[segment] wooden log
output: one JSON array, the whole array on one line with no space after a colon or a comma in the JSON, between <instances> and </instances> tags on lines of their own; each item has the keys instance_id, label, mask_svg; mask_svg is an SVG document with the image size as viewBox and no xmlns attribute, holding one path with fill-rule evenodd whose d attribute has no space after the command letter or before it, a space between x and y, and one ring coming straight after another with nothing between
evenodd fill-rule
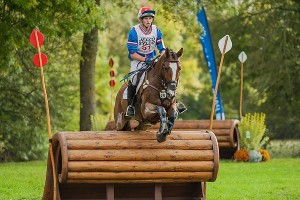
<instances>
[{"instance_id":1,"label":"wooden log","mask_svg":"<svg viewBox=\"0 0 300 200\"><path fill-rule=\"evenodd\" d=\"M197 129L208 130L209 128L209 126L210 120L176 120L173 129ZM214 120L213 123L212 129L214 133L214 129L220 129L225 128L227 129L239 123L239 121L237 120ZM116 126L114 121L111 121L107 123L105 130L115 130ZM134 128L138 125L138 122L133 120L130 122L131 127ZM151 129L158 129L159 127L159 123L151 127Z\"/></svg>"},{"instance_id":2,"label":"wooden log","mask_svg":"<svg viewBox=\"0 0 300 200\"><path fill-rule=\"evenodd\" d=\"M89 139L96 140L116 140L117 138L121 140L155 140L156 142L156 134L155 136L156 131L152 130L146 131L115 131L110 130L112 131L102 131L94 132L90 131L72 132L61 132L61 134L64 134L67 140L91 140ZM174 130L171 135L167 136L169 140L210 140L211 136L210 137L210 132L206 130L182 131L178 131Z\"/></svg>"},{"instance_id":3,"label":"wooden log","mask_svg":"<svg viewBox=\"0 0 300 200\"><path fill-rule=\"evenodd\" d=\"M212 148L212 144L211 140L168 140L163 143L159 143L155 140L67 140L68 150L97 150L120 149L142 149L140 148L149 149L170 149L195 150L199 149L208 150Z\"/></svg>"},{"instance_id":4,"label":"wooden log","mask_svg":"<svg viewBox=\"0 0 300 200\"><path fill-rule=\"evenodd\" d=\"M187 171L193 172L197 171L208 172L212 172L214 165L213 161L191 161L187 162L181 161L132 161L128 162L120 161L84 161L86 162L80 161L69 161L68 166L68 172L97 172L101 171L110 172L143 172L141 171L149 172L153 171L164 172L189 172Z\"/></svg>"},{"instance_id":5,"label":"wooden log","mask_svg":"<svg viewBox=\"0 0 300 200\"><path fill-rule=\"evenodd\" d=\"M74 179L75 180L125 180L130 181L128 180L133 180L133 182L139 180L145 180L166 179L173 179L175 183L176 181L174 180L178 179L183 180L181 179L189 180L191 180L187 182L193 182L198 180L202 180L209 181L209 180L212 176L212 172L183 172L179 173L169 172L121 172L123 173L115 172L69 172L68 175L68 179L70 180Z\"/></svg>"},{"instance_id":6,"label":"wooden log","mask_svg":"<svg viewBox=\"0 0 300 200\"><path fill-rule=\"evenodd\" d=\"M150 151L150 149L139 149L138 151L135 149L123 150L69 150L68 153L70 161L76 160L89 161L113 160L118 161L122 160L125 161L139 161L137 160L146 161L162 161L166 160L173 161L180 160L189 161L198 160L202 160L206 161L213 160L214 152L211 150L201 150L201 152L198 150L170 150L168 149L164 150L158 149L154 149Z\"/></svg>"},{"instance_id":7,"label":"wooden log","mask_svg":"<svg viewBox=\"0 0 300 200\"><path fill-rule=\"evenodd\" d=\"M93 184L101 184L118 183L116 184L125 183L131 183L129 184L138 183L152 183L150 184L157 183L184 183L207 182L211 182L211 180L204 177L199 177L201 178L183 179L172 179L174 178L166 179L139 179L135 180L125 179L101 179L95 180L91 179L85 180L87 179L69 179L64 183L62 185L73 183L82 184L82 183ZM210 177L213 175L209 174L211 175L205 174Z\"/></svg>"}]
</instances>

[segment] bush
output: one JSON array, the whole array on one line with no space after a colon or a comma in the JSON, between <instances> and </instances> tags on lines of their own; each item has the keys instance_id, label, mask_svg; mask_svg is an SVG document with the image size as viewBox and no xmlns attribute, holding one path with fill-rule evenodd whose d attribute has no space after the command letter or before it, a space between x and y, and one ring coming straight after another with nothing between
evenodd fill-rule
<instances>
[{"instance_id":1,"label":"bush","mask_svg":"<svg viewBox=\"0 0 300 200\"><path fill-rule=\"evenodd\" d=\"M269 161L270 160L270 156L267 150L265 150L261 149L260 151L259 149L259 152L262 156L262 161Z\"/></svg>"},{"instance_id":2,"label":"bush","mask_svg":"<svg viewBox=\"0 0 300 200\"><path fill-rule=\"evenodd\" d=\"M240 145L242 149L247 150L258 150L262 148L262 147L269 139L268 137L264 135L266 131L265 118L265 114L263 113L255 113L252 115L248 112L242 119L240 124L238 128L240 133Z\"/></svg>"},{"instance_id":3,"label":"bush","mask_svg":"<svg viewBox=\"0 0 300 200\"><path fill-rule=\"evenodd\" d=\"M249 152L245 150L241 150L243 149L239 150L234 153L234 157L236 161L248 161L249 159Z\"/></svg>"}]
</instances>

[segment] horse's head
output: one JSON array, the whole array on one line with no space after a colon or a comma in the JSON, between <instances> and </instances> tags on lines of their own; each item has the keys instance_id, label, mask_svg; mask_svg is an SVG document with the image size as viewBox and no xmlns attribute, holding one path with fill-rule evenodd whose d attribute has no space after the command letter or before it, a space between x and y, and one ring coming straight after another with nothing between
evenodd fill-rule
<instances>
[{"instance_id":1,"label":"horse's head","mask_svg":"<svg viewBox=\"0 0 300 200\"><path fill-rule=\"evenodd\" d=\"M183 48L180 49L177 53L172 51L172 50L167 48L165 52L158 61L156 69L158 73L162 80L162 86L163 88L166 92L166 97L169 99L173 99L176 95L176 90L179 78L180 70L181 70L181 66L179 58L181 57L183 52Z\"/></svg>"}]
</instances>

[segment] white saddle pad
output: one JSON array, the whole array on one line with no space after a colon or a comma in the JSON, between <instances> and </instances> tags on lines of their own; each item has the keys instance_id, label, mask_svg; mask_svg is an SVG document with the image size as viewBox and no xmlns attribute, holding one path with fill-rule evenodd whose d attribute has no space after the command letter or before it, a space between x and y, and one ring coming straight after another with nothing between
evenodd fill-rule
<instances>
[{"instance_id":1,"label":"white saddle pad","mask_svg":"<svg viewBox=\"0 0 300 200\"><path fill-rule=\"evenodd\" d=\"M138 93L139 89L141 86L145 77L145 72L144 72L141 77L136 89L136 95ZM127 86L123 94L123 99L128 99L128 94L127 96L128 91L128 87Z\"/></svg>"}]
</instances>

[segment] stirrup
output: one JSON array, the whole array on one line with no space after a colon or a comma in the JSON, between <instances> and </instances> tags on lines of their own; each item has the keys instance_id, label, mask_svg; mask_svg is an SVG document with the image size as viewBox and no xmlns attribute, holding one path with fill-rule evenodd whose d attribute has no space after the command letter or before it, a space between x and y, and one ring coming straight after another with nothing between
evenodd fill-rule
<instances>
[{"instance_id":1,"label":"stirrup","mask_svg":"<svg viewBox=\"0 0 300 200\"><path fill-rule=\"evenodd\" d=\"M177 111L178 109L179 114L181 114L186 111L187 111L187 107L182 103L183 102L177 101L176 105L177 107Z\"/></svg>"},{"instance_id":2,"label":"stirrup","mask_svg":"<svg viewBox=\"0 0 300 200\"><path fill-rule=\"evenodd\" d=\"M129 105L126 110L125 116L130 117L134 116L135 114L135 107L131 105Z\"/></svg>"}]
</instances>

